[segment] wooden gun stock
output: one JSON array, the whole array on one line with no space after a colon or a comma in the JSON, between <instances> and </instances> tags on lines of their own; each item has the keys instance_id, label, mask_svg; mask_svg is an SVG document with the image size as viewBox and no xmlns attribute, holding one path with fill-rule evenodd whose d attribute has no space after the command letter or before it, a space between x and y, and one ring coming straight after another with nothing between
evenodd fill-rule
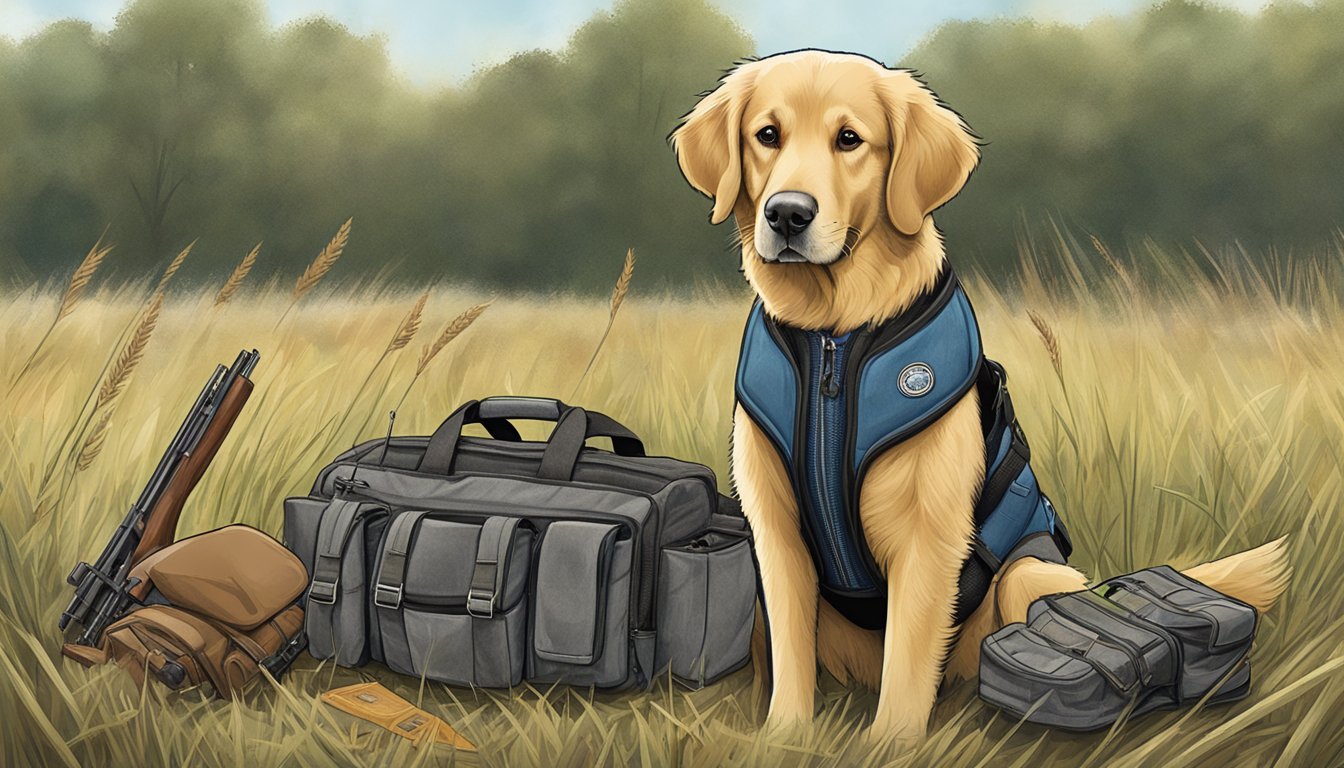
<instances>
[{"instance_id":1,"label":"wooden gun stock","mask_svg":"<svg viewBox=\"0 0 1344 768\"><path fill-rule=\"evenodd\" d=\"M228 434L254 388L253 382L240 375L221 400L216 416L202 435L200 441L175 474L158 501L147 516L141 539L131 558L132 566L175 541L178 524L185 503L201 478Z\"/></svg>"}]
</instances>

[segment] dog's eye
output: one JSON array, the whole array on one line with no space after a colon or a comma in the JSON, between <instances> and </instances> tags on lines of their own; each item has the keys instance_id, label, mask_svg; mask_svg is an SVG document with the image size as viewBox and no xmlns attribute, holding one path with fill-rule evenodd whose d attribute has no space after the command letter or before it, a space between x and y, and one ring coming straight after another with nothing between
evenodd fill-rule
<instances>
[{"instance_id":1,"label":"dog's eye","mask_svg":"<svg viewBox=\"0 0 1344 768\"><path fill-rule=\"evenodd\" d=\"M843 151L851 151L863 143L862 139L856 132L851 129L845 128L840 131L836 139L837 147Z\"/></svg>"},{"instance_id":2,"label":"dog's eye","mask_svg":"<svg viewBox=\"0 0 1344 768\"><path fill-rule=\"evenodd\" d=\"M759 142L765 146L770 147L777 147L779 144L779 131L775 126L767 125L761 129L756 133L756 137Z\"/></svg>"}]
</instances>

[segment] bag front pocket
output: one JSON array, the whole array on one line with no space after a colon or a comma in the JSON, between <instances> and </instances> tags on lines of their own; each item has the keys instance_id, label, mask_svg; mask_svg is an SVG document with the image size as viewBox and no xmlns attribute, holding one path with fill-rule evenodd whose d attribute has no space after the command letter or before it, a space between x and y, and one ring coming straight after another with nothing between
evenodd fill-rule
<instances>
[{"instance_id":1,"label":"bag front pocket","mask_svg":"<svg viewBox=\"0 0 1344 768\"><path fill-rule=\"evenodd\" d=\"M711 531L689 542L663 548L658 599L658 629L655 668L659 673L668 668L676 680L692 688L700 688L739 668L749 659L750 639L754 618L756 578L749 541L744 534Z\"/></svg>"},{"instance_id":2,"label":"bag front pocket","mask_svg":"<svg viewBox=\"0 0 1344 768\"><path fill-rule=\"evenodd\" d=\"M408 605L402 612L412 665L410 673L454 685L503 688L515 686L521 681L524 665L526 605L521 602L509 610L484 619L467 614L416 610Z\"/></svg>"},{"instance_id":3,"label":"bag front pocket","mask_svg":"<svg viewBox=\"0 0 1344 768\"><path fill-rule=\"evenodd\" d=\"M564 520L549 523L542 537L534 582L530 681L595 686L603 689L623 686L631 678L629 648L630 590L633 547L630 538L620 538L625 529L621 525Z\"/></svg>"},{"instance_id":4,"label":"bag front pocket","mask_svg":"<svg viewBox=\"0 0 1344 768\"><path fill-rule=\"evenodd\" d=\"M527 608L525 597L534 532L528 522L515 517L489 517L478 523L432 517L425 511L408 511L397 517L388 528L373 590L384 662L393 670L458 685L484 687L509 687L521 681L524 666Z\"/></svg>"}]
</instances>

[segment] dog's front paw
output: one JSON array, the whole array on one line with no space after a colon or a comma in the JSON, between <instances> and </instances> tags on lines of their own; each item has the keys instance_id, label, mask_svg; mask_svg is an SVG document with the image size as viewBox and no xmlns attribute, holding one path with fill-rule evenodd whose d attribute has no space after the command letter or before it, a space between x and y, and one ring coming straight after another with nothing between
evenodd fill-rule
<instances>
[{"instance_id":1,"label":"dog's front paw","mask_svg":"<svg viewBox=\"0 0 1344 768\"><path fill-rule=\"evenodd\" d=\"M769 736L776 737L787 735L806 725L811 720L810 716L804 716L801 712L783 711L772 707L766 718L764 729Z\"/></svg>"},{"instance_id":2,"label":"dog's front paw","mask_svg":"<svg viewBox=\"0 0 1344 768\"><path fill-rule=\"evenodd\" d=\"M895 723L876 721L863 732L863 739L874 749L892 749L899 753L911 751L915 749L924 742L926 735L926 728L912 723Z\"/></svg>"}]
</instances>

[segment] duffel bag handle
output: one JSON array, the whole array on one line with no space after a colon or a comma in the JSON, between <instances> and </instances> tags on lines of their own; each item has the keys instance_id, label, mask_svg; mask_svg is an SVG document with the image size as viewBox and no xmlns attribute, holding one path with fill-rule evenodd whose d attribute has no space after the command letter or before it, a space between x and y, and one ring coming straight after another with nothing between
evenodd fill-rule
<instances>
[{"instance_id":1,"label":"duffel bag handle","mask_svg":"<svg viewBox=\"0 0 1344 768\"><path fill-rule=\"evenodd\" d=\"M492 396L479 401L478 410L481 419L521 419L551 421L558 421L568 406L560 400L552 398L513 396Z\"/></svg>"},{"instance_id":2,"label":"duffel bag handle","mask_svg":"<svg viewBox=\"0 0 1344 768\"><path fill-rule=\"evenodd\" d=\"M570 475L583 441L590 437L610 437L616 454L630 456L645 456L643 442L628 428L604 414L571 407L556 399L507 396L468 401L451 414L433 433L419 467L420 472L446 474L451 472L459 439L465 424L479 423L485 425L492 438L515 442L521 439L508 419L555 421L557 425L548 443L560 432L560 426L569 412L576 410L585 415L566 430L559 453L549 463L543 458L543 465L560 472L567 464ZM577 447L572 447L574 431L581 425L584 429Z\"/></svg>"},{"instance_id":3,"label":"duffel bag handle","mask_svg":"<svg viewBox=\"0 0 1344 768\"><path fill-rule=\"evenodd\" d=\"M605 414L588 411L576 405L567 409L559 419L547 442L547 446L538 473L538 478L565 480L571 480L581 450L587 439L595 437L606 437L611 439L615 453L624 456L646 456L645 448L641 440L629 429Z\"/></svg>"}]
</instances>

